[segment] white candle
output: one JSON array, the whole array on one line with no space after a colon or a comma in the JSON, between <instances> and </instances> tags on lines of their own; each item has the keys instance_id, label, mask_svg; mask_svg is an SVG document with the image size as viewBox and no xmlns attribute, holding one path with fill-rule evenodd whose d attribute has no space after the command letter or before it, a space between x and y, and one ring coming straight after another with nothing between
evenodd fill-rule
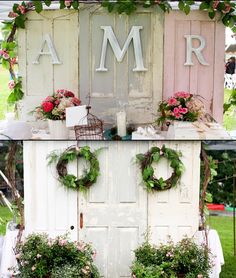
<instances>
[{"instance_id":1,"label":"white candle","mask_svg":"<svg viewBox=\"0 0 236 278\"><path fill-rule=\"evenodd\" d=\"M121 137L126 136L126 113L125 111L121 111L116 114L117 122L117 134Z\"/></svg>"}]
</instances>

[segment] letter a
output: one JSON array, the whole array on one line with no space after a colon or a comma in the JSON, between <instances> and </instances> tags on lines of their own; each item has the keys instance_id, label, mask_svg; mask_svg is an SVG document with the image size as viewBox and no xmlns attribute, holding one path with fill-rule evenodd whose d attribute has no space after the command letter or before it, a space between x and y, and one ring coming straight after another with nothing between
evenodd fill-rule
<instances>
[{"instance_id":1,"label":"letter a","mask_svg":"<svg viewBox=\"0 0 236 278\"><path fill-rule=\"evenodd\" d=\"M52 57L52 64L61 64L61 63L58 57L53 43L49 35L50 34L46 34L43 41L40 51L35 60L33 63L34 64L39 64L39 60L41 56L42 55L48 55ZM47 45L49 50L48 52L44 52L44 48L46 43Z\"/></svg>"}]
</instances>

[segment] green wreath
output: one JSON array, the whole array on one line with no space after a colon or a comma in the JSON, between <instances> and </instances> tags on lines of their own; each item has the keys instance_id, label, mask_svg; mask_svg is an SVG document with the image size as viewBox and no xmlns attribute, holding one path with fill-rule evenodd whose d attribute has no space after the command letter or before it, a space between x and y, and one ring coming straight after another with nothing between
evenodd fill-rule
<instances>
[{"instance_id":1,"label":"green wreath","mask_svg":"<svg viewBox=\"0 0 236 278\"><path fill-rule=\"evenodd\" d=\"M99 162L97 158L98 153L100 149L93 152L92 153L89 146L85 146L80 148L73 146L71 146L62 153L58 155L55 151L48 156L49 162L48 164L56 163L56 168L59 182L66 187L76 190L81 190L81 191L89 189L97 180L97 178L100 174ZM68 163L79 159L80 158L84 158L89 165L89 168L84 170L84 174L80 177L76 177L75 175L68 173L67 167Z\"/></svg>"},{"instance_id":2,"label":"green wreath","mask_svg":"<svg viewBox=\"0 0 236 278\"><path fill-rule=\"evenodd\" d=\"M136 155L137 161L139 163L142 174L142 179L148 191L164 191L176 186L181 177L184 170L184 166L180 158L182 155L181 153L169 148L167 148L163 144L162 148L156 147L152 147L148 152L144 154L140 154ZM170 161L170 165L173 170L172 174L169 178L165 180L161 177L160 179L156 178L154 174L154 170L152 166L153 162L158 163L162 157L163 157Z\"/></svg>"}]
</instances>

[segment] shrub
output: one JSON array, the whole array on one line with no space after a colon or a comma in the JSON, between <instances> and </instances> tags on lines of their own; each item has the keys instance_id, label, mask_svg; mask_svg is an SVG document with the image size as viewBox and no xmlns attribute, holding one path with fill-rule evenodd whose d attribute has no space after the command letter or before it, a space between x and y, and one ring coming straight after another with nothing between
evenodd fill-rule
<instances>
[{"instance_id":1,"label":"shrub","mask_svg":"<svg viewBox=\"0 0 236 278\"><path fill-rule=\"evenodd\" d=\"M161 245L158 247L153 246L146 241L140 247L135 250L135 260L131 268L132 270L133 278L173 278L182 275L186 278L196 278L200 273L205 278L209 277L209 271L211 267L211 262L209 258L210 251L206 249L206 246L198 246L193 240L188 238L185 238L175 245L171 240L165 245Z\"/></svg>"},{"instance_id":2,"label":"shrub","mask_svg":"<svg viewBox=\"0 0 236 278\"><path fill-rule=\"evenodd\" d=\"M87 278L87 277L94 278L99 278L100 276L96 267L93 263L93 259L95 254L90 245L82 242L72 242L68 240L66 236L61 236L51 240L46 234L32 234L22 243L17 246L17 253L16 257L18 261L18 268L21 278L54 278L65 277L70 278L74 277Z\"/></svg>"}]
</instances>

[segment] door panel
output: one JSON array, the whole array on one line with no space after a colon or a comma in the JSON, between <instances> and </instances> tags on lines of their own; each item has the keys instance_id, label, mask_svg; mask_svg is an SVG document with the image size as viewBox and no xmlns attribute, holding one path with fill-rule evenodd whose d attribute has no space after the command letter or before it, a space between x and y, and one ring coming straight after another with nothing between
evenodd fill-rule
<instances>
[{"instance_id":1,"label":"door panel","mask_svg":"<svg viewBox=\"0 0 236 278\"><path fill-rule=\"evenodd\" d=\"M144 143L140 144L111 142L104 145L104 150L100 153L99 158L101 169L101 175L96 184L92 187L87 195L79 194L79 214L83 213L84 223L84 228L79 230L79 238L88 242L92 242L96 249L98 254L96 262L103 277L130 277L130 266L134 257L133 251L143 239L142 234L146 231L147 225L147 194L142 186L137 186L140 182L140 177L136 165L132 162L136 153L147 151L148 144ZM98 189L100 193L96 195Z\"/></svg>"},{"instance_id":2,"label":"door panel","mask_svg":"<svg viewBox=\"0 0 236 278\"><path fill-rule=\"evenodd\" d=\"M103 10L93 6L86 6L86 8L81 10L79 15L80 19L80 93L83 103L89 102L87 98L90 94L94 113L98 115L107 123L114 123L115 119L115 114L119 108L119 100L127 104L127 113L129 122L142 123L152 122L153 116L152 112L156 110L157 104L162 98L162 87L163 43L163 14L155 10L138 10L135 15L122 15L110 14ZM96 71L100 64L104 32L100 26L111 26L119 44L122 49L130 31L133 26L142 26L143 28L140 33L144 66L149 70L142 72L134 72L133 70L136 66L134 54L133 41L129 46L128 50L122 62L118 62L109 43L107 49L105 64L108 71L104 72L100 72Z\"/></svg>"}]
</instances>

